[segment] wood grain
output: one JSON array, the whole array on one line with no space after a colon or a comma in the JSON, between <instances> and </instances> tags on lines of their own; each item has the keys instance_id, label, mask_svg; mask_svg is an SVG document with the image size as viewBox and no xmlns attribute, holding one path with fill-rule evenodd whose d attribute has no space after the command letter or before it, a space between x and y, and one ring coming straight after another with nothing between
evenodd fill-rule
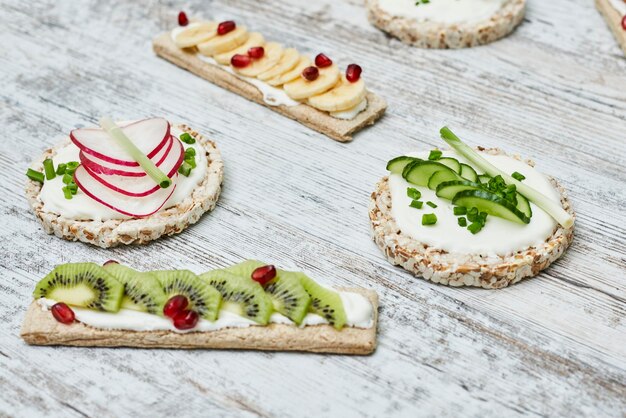
<instances>
[{"instance_id":1,"label":"wood grain","mask_svg":"<svg viewBox=\"0 0 626 418\"><path fill-rule=\"evenodd\" d=\"M0 208L3 214L0 241L0 416L299 416L586 416L623 417L626 409L626 244L625 185L626 59L592 2L581 0L530 1L526 20L510 37L484 47L458 51L427 51L410 48L369 25L361 1L236 0L190 1L183 4L187 11L251 23L268 37L312 54L322 50L344 64L357 59L371 88L390 102L386 116L349 144L334 142L299 124L158 59L151 50L151 37L172 27L181 4L143 0L131 2L0 0L0 118L6 133L0 144ZM144 269L188 267L197 272L251 258L265 259L286 268L299 268L333 285L366 287L377 291L381 299L379 345L374 355L364 358L279 353L28 347L19 339L19 329L35 283L56 264L71 261L103 261L113 258ZM534 159L539 169L558 178L569 192L577 214L576 238L565 256L537 278L497 292L443 287L425 282L388 264L370 238L366 204L387 160L403 152L441 145L437 132L445 123L473 145L496 146ZM185 122L217 141L225 162L224 190L216 209L183 234L142 247L105 250L45 235L23 196L24 172L31 160L75 126L93 124L102 113L125 118L159 115Z\"/></svg>"}]
</instances>

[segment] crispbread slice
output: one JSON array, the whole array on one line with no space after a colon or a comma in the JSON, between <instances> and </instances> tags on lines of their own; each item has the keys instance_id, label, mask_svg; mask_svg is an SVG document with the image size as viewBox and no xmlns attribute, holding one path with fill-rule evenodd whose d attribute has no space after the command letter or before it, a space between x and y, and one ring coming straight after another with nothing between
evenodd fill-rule
<instances>
[{"instance_id":1,"label":"crispbread slice","mask_svg":"<svg viewBox=\"0 0 626 418\"><path fill-rule=\"evenodd\" d=\"M281 114L297 121L340 142L347 142L352 140L352 134L372 124L384 114L387 104L385 100L371 92L367 92L366 96L369 106L352 120L344 120L335 118L326 113L305 104L293 106L271 106L264 101L262 93L254 86L217 66L201 60L193 50L185 50L176 46L169 32L157 36L153 41L153 49L157 55L209 81L259 104L263 105Z\"/></svg>"},{"instance_id":2,"label":"crispbread slice","mask_svg":"<svg viewBox=\"0 0 626 418\"><path fill-rule=\"evenodd\" d=\"M625 54L626 54L626 30L623 29L621 25L621 21L623 17L618 12L610 3L608 0L595 0L596 6L603 16Z\"/></svg>"},{"instance_id":3,"label":"crispbread slice","mask_svg":"<svg viewBox=\"0 0 626 418\"><path fill-rule=\"evenodd\" d=\"M50 345L104 347L167 348L190 349L231 349L277 351L295 351L360 355L372 354L376 347L376 341L378 298L376 292L360 288L355 289L347 288L342 290L358 293L367 297L373 305L374 319L372 327L366 329L345 327L339 331L329 325L298 327L294 325L272 324L265 326L253 326L246 328L230 328L207 332L178 333L167 331L134 331L97 329L78 323L67 325L57 322L49 312L43 310L34 300L27 310L20 335L29 345Z\"/></svg>"}]
</instances>

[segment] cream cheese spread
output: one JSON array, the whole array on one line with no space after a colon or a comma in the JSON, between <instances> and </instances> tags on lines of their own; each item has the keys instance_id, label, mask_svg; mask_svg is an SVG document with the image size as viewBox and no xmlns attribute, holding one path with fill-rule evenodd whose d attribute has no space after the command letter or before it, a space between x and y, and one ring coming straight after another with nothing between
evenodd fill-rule
<instances>
[{"instance_id":1,"label":"cream cheese spread","mask_svg":"<svg viewBox=\"0 0 626 418\"><path fill-rule=\"evenodd\" d=\"M626 16L626 2L622 0L609 0L609 2L615 10L623 16Z\"/></svg>"},{"instance_id":2,"label":"cream cheese spread","mask_svg":"<svg viewBox=\"0 0 626 418\"><path fill-rule=\"evenodd\" d=\"M182 331L175 328L171 320L160 316L127 309L121 309L116 313L105 312L76 307L72 307L77 321L94 328L136 331L169 331L182 333L189 332L198 332L213 331L228 328L244 328L252 326L260 326L258 323L226 310L221 310L216 321L212 322L201 318L196 327L190 330ZM348 292L338 292L342 300L347 318L347 326L358 328L372 328L374 317L373 306L367 298L359 294ZM328 324L327 320L317 314L307 313L300 327ZM274 312L270 318L270 323L292 325L297 326L290 319L279 313ZM41 298L36 301L43 310L48 310L57 302L51 299Z\"/></svg>"},{"instance_id":3,"label":"cream cheese spread","mask_svg":"<svg viewBox=\"0 0 626 418\"><path fill-rule=\"evenodd\" d=\"M457 217L453 213L454 206L450 200L437 197L434 191L427 187L410 184L399 174L390 174L389 180L392 202L392 214L400 230L405 234L420 242L451 253L493 255L504 255L520 251L543 242L550 236L557 225L553 218L531 202L532 216L529 224L519 224L494 216L489 216L483 229L475 235L457 224ZM534 188L556 202L560 202L560 195L547 178L534 168L509 156L480 153L485 159L500 169L510 174L516 171L527 177L522 182ZM421 193L421 201L425 202L430 201L436 204L436 209L424 204L421 210L410 206L412 199L407 196L408 187L417 188ZM427 213L434 213L437 217L437 224L426 226L421 224L421 216ZM456 158L459 162L469 164L466 159L452 151L444 151L443 156ZM410 153L405 155L428 159L427 153Z\"/></svg>"},{"instance_id":4,"label":"cream cheese spread","mask_svg":"<svg viewBox=\"0 0 626 418\"><path fill-rule=\"evenodd\" d=\"M45 181L38 197L43 204L43 211L56 213L68 219L104 221L114 219L129 219L130 217L120 213L94 200L79 189L72 199L65 199L62 189L65 185L62 180L62 176L57 176L53 179ZM207 163L204 149L198 142L188 145L184 144L186 148L193 147L196 151L196 167L191 172L189 177L180 175L173 177L173 183L170 187L177 187L160 211L173 207L188 197L205 176L207 168ZM55 165L72 161L79 161L79 148L72 143L57 150L56 154L52 157ZM179 139L183 131L171 125L171 135ZM126 196L129 201L135 198L131 196Z\"/></svg>"},{"instance_id":5,"label":"cream cheese spread","mask_svg":"<svg viewBox=\"0 0 626 418\"><path fill-rule=\"evenodd\" d=\"M419 22L425 22L427 21L446 24L465 23L472 23L490 19L508 0L431 0L427 3L418 3L417 5L415 0L378 0L378 4L381 10L393 16L414 19Z\"/></svg>"},{"instance_id":6,"label":"cream cheese spread","mask_svg":"<svg viewBox=\"0 0 626 418\"><path fill-rule=\"evenodd\" d=\"M358 114L367 108L367 99L363 99L360 103L353 108L341 111L334 112L330 112L331 116L338 119L351 120L355 118Z\"/></svg>"}]
</instances>

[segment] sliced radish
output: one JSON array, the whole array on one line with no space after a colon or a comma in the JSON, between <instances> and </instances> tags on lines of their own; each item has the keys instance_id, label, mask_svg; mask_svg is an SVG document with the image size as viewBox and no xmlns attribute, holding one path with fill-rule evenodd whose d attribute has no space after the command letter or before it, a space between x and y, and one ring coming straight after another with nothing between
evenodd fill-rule
<instances>
[{"instance_id":1,"label":"sliced radish","mask_svg":"<svg viewBox=\"0 0 626 418\"><path fill-rule=\"evenodd\" d=\"M106 131L96 128L84 128L80 129L76 129L70 132L70 137L73 143L84 152L109 162L121 165L135 167L139 165L114 139L110 137ZM167 142L170 137L170 125L168 121L162 118L152 118L134 122L121 127L122 130L141 151L149 158L153 158Z\"/></svg>"},{"instance_id":2,"label":"sliced radish","mask_svg":"<svg viewBox=\"0 0 626 418\"><path fill-rule=\"evenodd\" d=\"M115 175L131 177L145 177L146 173L142 167L138 166L130 166L115 164L99 158L93 155L79 151L79 157L81 164L85 165L88 170L95 173L107 175ZM151 159L157 167L160 167L163 163L171 150L173 145L177 139L172 136L171 135L172 141L168 141L166 146L162 147L160 151Z\"/></svg>"},{"instance_id":3,"label":"sliced radish","mask_svg":"<svg viewBox=\"0 0 626 418\"><path fill-rule=\"evenodd\" d=\"M151 178L146 176L140 178L136 177L113 175L103 175L91 170L89 166L85 165L86 171L99 182L114 191L128 196L139 197L147 196L162 188ZM163 163L159 168L170 178L175 174L183 161L184 157L184 149L181 142L175 138L171 138L168 147L173 149L167 156Z\"/></svg>"},{"instance_id":4,"label":"sliced radish","mask_svg":"<svg viewBox=\"0 0 626 418\"><path fill-rule=\"evenodd\" d=\"M84 166L80 165L76 170L74 174L74 181L85 194L94 200L122 214L137 218L147 217L155 213L161 209L176 189L176 185L165 189L160 188L156 192L144 197L131 197L113 191L102 184L91 175ZM174 183L178 176L176 172L173 177Z\"/></svg>"}]
</instances>

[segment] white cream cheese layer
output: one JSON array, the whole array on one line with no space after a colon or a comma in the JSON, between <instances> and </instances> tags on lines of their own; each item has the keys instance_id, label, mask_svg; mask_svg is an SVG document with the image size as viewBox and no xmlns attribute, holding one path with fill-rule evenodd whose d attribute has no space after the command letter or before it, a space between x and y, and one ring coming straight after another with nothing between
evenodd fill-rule
<instances>
[{"instance_id":1,"label":"white cream cheese layer","mask_svg":"<svg viewBox=\"0 0 626 418\"><path fill-rule=\"evenodd\" d=\"M419 22L423 22L427 21L446 24L463 23L471 23L486 20L495 14L508 0L432 0L428 3L422 3L416 4L416 0L378 0L379 8L392 16L413 19Z\"/></svg>"},{"instance_id":2,"label":"white cream cheese layer","mask_svg":"<svg viewBox=\"0 0 626 418\"><path fill-rule=\"evenodd\" d=\"M112 219L129 219L130 217L122 214L94 200L79 189L72 199L65 199L62 189L65 185L62 180L62 176L56 176L53 180L45 180L38 198L43 204L43 210L49 212L56 213L68 219L105 221ZM206 156L202 146L197 142L193 144L183 144L186 148L193 147L196 151L196 167L191 172L189 178L179 174L171 187L175 184L176 188L161 210L161 211L175 206L189 196L198 184L204 179L207 168ZM79 149L72 142L57 151L53 158L55 168L58 164L73 161L79 161ZM178 139L183 131L171 125L171 134ZM127 199L134 199L128 195Z\"/></svg>"},{"instance_id":3,"label":"white cream cheese layer","mask_svg":"<svg viewBox=\"0 0 626 418\"><path fill-rule=\"evenodd\" d=\"M623 16L626 16L626 2L622 0L609 0L609 2L612 6L619 13Z\"/></svg>"},{"instance_id":4,"label":"white cream cheese layer","mask_svg":"<svg viewBox=\"0 0 626 418\"><path fill-rule=\"evenodd\" d=\"M212 322L201 318L193 330L182 331L175 328L170 319L155 315L127 309L122 309L116 313L109 313L76 307L72 307L77 321L94 328L136 331L170 331L182 333L200 331L213 331L228 328L244 328L252 326L260 326L258 323L226 310L221 310L216 321ZM367 298L359 294L348 292L339 292L347 317L347 326L358 328L371 328L373 324L373 306ZM299 327L328 324L324 318L316 314L308 313ZM270 323L276 323L297 326L290 319L279 313L273 313L270 318ZM48 310L57 302L50 299L40 298L37 302L43 310Z\"/></svg>"},{"instance_id":5,"label":"white cream cheese layer","mask_svg":"<svg viewBox=\"0 0 626 418\"><path fill-rule=\"evenodd\" d=\"M452 253L494 255L504 255L522 250L542 243L551 235L557 224L547 213L531 202L532 215L530 224L519 224L490 215L483 229L475 235L465 228L459 226L450 200L440 198L429 188L410 184L399 174L393 174L388 177L392 200L392 214L402 232L418 241ZM547 178L534 168L523 162L507 156L481 153L484 158L500 169L510 174L516 171L527 177L522 182L534 188L556 202L560 202L560 195ZM417 188L422 194L420 200L424 202L422 209L416 209L409 206L412 200L406 195L409 187ZM421 225L422 214L433 213L437 215L437 224L429 226ZM443 156L456 158L459 162L468 163L464 158L451 151L444 151ZM406 154L424 159L428 159L428 152ZM432 208L425 203L431 200L438 208Z\"/></svg>"}]
</instances>

